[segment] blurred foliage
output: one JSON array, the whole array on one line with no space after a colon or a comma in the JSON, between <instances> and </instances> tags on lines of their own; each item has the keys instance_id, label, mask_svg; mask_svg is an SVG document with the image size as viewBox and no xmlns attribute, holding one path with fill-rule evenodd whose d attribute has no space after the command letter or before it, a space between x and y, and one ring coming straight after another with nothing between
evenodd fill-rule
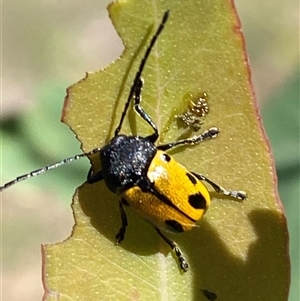
<instances>
[{"instance_id":1,"label":"blurred foliage","mask_svg":"<svg viewBox=\"0 0 300 301\"><path fill-rule=\"evenodd\" d=\"M300 187L300 129L299 125L300 115L299 90L299 71L297 68L294 73L286 81L274 97L267 102L262 109L262 114L264 126L271 143L274 155L278 178L278 183L279 193L287 215L290 238L290 250L292 274L292 282L289 301L294 301L299 299L299 285L300 281L299 274L299 215L300 209L299 205Z\"/></svg>"},{"instance_id":2,"label":"blurred foliage","mask_svg":"<svg viewBox=\"0 0 300 301\"><path fill-rule=\"evenodd\" d=\"M62 106L62 102L58 101L65 92L65 86L49 85L36 92L43 97L36 96L41 100L28 111L23 114L3 120L1 124L2 144L2 155L5 159L2 163L2 170L6 172L2 176L4 181L12 179L21 173L25 173L34 169L44 166L80 152L80 143L72 136L68 127L58 122L61 114ZM85 180L89 164L87 159L66 166L62 168L54 170L46 174L47 180L42 176L36 178L34 184L44 188L53 189L58 189L63 196L62 200L71 201L68 197L73 193L75 188ZM18 164L11 164L15 162Z\"/></svg>"}]
</instances>

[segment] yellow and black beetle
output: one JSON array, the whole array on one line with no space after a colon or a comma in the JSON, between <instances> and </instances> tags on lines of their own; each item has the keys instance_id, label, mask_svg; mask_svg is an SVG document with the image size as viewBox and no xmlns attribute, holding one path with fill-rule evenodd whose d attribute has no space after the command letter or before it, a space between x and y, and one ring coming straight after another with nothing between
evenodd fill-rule
<instances>
[{"instance_id":1,"label":"yellow and black beetle","mask_svg":"<svg viewBox=\"0 0 300 301\"><path fill-rule=\"evenodd\" d=\"M215 127L211 128L200 135L178 141L156 146L155 143L159 136L158 130L151 118L140 106L141 98L141 93L143 82L141 76L148 57L169 16L169 11L166 11L158 28L147 49L137 72L118 126L115 131L114 136L108 144L101 148L97 148L87 153L80 154L63 160L19 177L7 183L0 187L1 191L25 179L39 175L49 170L99 152L102 169L97 172L89 171L87 181L93 183L104 180L107 187L114 193L121 197L119 204L122 225L116 236L116 240L118 244L124 239L127 225L127 218L123 206L128 206L133 208L142 216L152 224L157 232L170 246L178 258L181 269L186 272L189 266L177 244L165 236L161 231L182 232L192 229L203 215L210 204L210 193L202 181L209 183L217 193L242 200L246 198L246 192L227 190L213 182L203 175L189 171L183 166L174 160L166 151L180 145L193 145L218 136L219 130ZM153 129L154 133L146 137L120 135L119 133L131 100L134 100L134 109Z\"/></svg>"}]
</instances>

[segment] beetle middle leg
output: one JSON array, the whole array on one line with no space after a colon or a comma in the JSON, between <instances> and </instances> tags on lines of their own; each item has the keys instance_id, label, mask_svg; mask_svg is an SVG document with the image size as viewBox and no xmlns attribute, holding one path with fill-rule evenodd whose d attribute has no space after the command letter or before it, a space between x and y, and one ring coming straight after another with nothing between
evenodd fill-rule
<instances>
[{"instance_id":1,"label":"beetle middle leg","mask_svg":"<svg viewBox=\"0 0 300 301\"><path fill-rule=\"evenodd\" d=\"M210 184L218 194L220 194L228 196L241 200L243 200L247 198L247 196L246 192L242 191L228 190L217 184L206 177L206 176L192 172L193 175L199 179L199 180L204 181Z\"/></svg>"}]
</instances>

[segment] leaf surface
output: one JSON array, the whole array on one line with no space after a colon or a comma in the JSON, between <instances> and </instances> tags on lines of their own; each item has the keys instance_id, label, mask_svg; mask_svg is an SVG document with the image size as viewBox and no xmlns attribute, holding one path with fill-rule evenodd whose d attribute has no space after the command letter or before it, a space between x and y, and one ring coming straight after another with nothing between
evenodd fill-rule
<instances>
[{"instance_id":1,"label":"leaf surface","mask_svg":"<svg viewBox=\"0 0 300 301\"><path fill-rule=\"evenodd\" d=\"M276 192L276 183L270 150L260 123L253 96L244 42L239 23L232 3L227 0L188 0L182 1L162 0L119 1L109 6L110 16L125 46L122 56L102 71L87 74L86 78L68 89L63 115L63 119L77 135L84 151L105 145L113 135L118 122L139 64L150 39L166 10L170 8L170 18L151 54L143 74L144 82L142 106L156 122L161 134L159 143L166 143L191 134L178 126L175 115L183 112L187 107L186 95L207 92L209 112L200 131L216 125L221 132L218 138L193 147L178 148L170 153L189 169L203 174L226 188L247 191L249 198L243 202L222 198L214 192L211 207L197 228L184 234L168 236L178 242L191 266L191 271L182 275L169 249L149 224L133 212L127 210L129 223L125 241L119 246L114 246L114 240L121 223L118 210L118 199L101 183L91 185L85 184L78 188L73 201L75 224L71 237L62 243L44 246L44 284L46 289L45 300L74 300L207 300L202 290L214 292L219 300L233 301L274 300L287 300L289 281L289 264L287 252L287 235L286 220ZM151 133L151 128L130 108L121 133L147 135ZM100 168L96 155L93 159L95 168Z\"/></svg>"}]
</instances>

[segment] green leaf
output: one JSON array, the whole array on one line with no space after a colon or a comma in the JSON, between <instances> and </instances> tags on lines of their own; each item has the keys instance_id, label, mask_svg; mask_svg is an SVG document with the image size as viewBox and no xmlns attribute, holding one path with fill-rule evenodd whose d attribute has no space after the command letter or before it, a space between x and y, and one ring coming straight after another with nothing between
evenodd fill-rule
<instances>
[{"instance_id":1,"label":"green leaf","mask_svg":"<svg viewBox=\"0 0 300 301\"><path fill-rule=\"evenodd\" d=\"M75 224L71 237L60 244L44 246L44 282L47 300L61 299L96 300L207 300L202 291L207 290L216 294L219 300L277 300L287 300L289 281L288 239L286 221L277 193L273 164L268 144L257 115L240 25L231 2L226 0L200 1L145 0L141 1L119 1L109 7L111 18L125 46L124 52L120 58L102 71L87 74L86 78L69 88L62 118L76 134L82 145L84 151L105 145L113 135L118 122L139 64L151 37L158 25L166 9L170 9L170 17L148 61L143 74L144 84L142 105L156 123L161 133L159 143L173 141L187 134L186 130L178 127L175 116L187 108L186 95L206 92L209 96L208 104L210 110L200 131L216 125L221 132L218 138L193 147L179 148L171 152L177 160L193 171L204 174L217 183L227 188L247 191L249 198L243 202L222 198L214 192L211 207L196 229L180 235L169 235L182 249L192 269L187 273L182 274L169 248L155 232L151 226L131 210L127 210L129 223L125 241L119 246L115 246L114 240L121 223L118 210L118 199L101 182L93 185L84 184L78 189L73 201ZM153 131L131 108L121 133L147 135ZM92 163L99 168L96 155Z\"/></svg>"}]
</instances>

